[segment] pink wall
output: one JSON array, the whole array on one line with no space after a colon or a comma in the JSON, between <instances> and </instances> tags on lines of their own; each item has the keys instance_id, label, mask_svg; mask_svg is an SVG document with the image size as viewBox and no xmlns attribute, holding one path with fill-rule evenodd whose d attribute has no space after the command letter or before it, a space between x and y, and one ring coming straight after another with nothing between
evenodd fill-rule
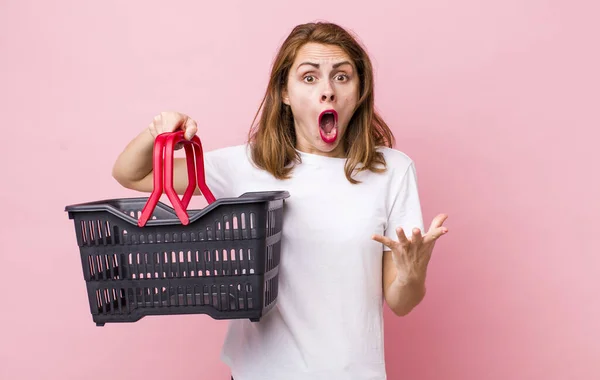
<instances>
[{"instance_id":1,"label":"pink wall","mask_svg":"<svg viewBox=\"0 0 600 380\"><path fill-rule=\"evenodd\" d=\"M237 5L202 5L196 1L51 1L3 1L0 5L0 117L4 143L0 150L3 171L0 282L0 379L225 379L229 371L217 358L226 325L203 316L142 319L139 323L98 328L91 322L72 223L62 209L68 204L104 198L138 196L119 187L110 175L113 161L126 142L148 124L155 113L172 108L189 113L199 121L201 135L208 149L242 142L263 91L274 52L293 25L321 17L355 29L375 61L377 105L398 136L398 147L416 160L426 221L439 212L448 212L450 233L440 241L430 270L428 295L422 305L405 319L386 314L389 379L457 380L472 379L600 379L598 275L599 153L593 150L600 140L598 27L595 18L600 9L594 2L435 0L406 2L370 1L368 7L342 2L305 1L289 6L280 1L239 1Z\"/></svg>"}]
</instances>

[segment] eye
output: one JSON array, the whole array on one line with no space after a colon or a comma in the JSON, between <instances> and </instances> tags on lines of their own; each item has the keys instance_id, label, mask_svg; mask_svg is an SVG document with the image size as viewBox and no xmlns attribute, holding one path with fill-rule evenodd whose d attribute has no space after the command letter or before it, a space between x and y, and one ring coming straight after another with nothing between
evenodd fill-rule
<instances>
[{"instance_id":1,"label":"eye","mask_svg":"<svg viewBox=\"0 0 600 380\"><path fill-rule=\"evenodd\" d=\"M303 80L308 83L313 83L315 79L314 76L310 75L305 75L307 76L304 76Z\"/></svg>"},{"instance_id":2,"label":"eye","mask_svg":"<svg viewBox=\"0 0 600 380\"><path fill-rule=\"evenodd\" d=\"M336 75L336 80L340 81L344 81L348 80L349 77L345 74L340 74Z\"/></svg>"}]
</instances>

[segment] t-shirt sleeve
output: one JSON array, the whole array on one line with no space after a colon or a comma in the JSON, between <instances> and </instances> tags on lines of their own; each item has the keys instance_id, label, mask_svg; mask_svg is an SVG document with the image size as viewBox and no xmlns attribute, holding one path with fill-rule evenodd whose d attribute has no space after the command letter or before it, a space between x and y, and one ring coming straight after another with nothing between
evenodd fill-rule
<instances>
[{"instance_id":1,"label":"t-shirt sleeve","mask_svg":"<svg viewBox=\"0 0 600 380\"><path fill-rule=\"evenodd\" d=\"M385 232L385 236L396 241L398 240L396 229L402 227L406 236L410 239L412 235L412 229L416 227L421 229L422 235L426 233L424 230L423 219L418 188L416 169L412 160L403 176L396 181L396 185L392 187L390 195L391 203ZM390 250L385 245L383 250Z\"/></svg>"},{"instance_id":2,"label":"t-shirt sleeve","mask_svg":"<svg viewBox=\"0 0 600 380\"><path fill-rule=\"evenodd\" d=\"M223 174L228 173L223 166L227 163L222 161L226 159L220 150L213 150L215 151L204 152L204 165L206 184L216 199L228 197L227 190L229 188L228 177Z\"/></svg>"}]
</instances>

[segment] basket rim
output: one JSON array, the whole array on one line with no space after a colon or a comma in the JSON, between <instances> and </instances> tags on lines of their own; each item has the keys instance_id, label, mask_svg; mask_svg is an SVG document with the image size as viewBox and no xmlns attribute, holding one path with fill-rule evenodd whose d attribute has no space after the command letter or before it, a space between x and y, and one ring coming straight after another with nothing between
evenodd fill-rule
<instances>
[{"instance_id":1,"label":"basket rim","mask_svg":"<svg viewBox=\"0 0 600 380\"><path fill-rule=\"evenodd\" d=\"M187 209L190 224L194 222L212 210L222 205L258 203L288 199L290 195L288 191L258 191L244 193L238 197L228 197L220 198L216 200L202 209ZM137 227L138 220L125 213L121 210L113 206L111 203L133 201L142 201L146 202L150 197L131 197L129 198L113 198L67 205L64 210L69 213L69 218L73 219L75 213L81 213L105 211ZM163 202L158 202L155 208L160 208L172 214L174 218L164 219L148 220L146 226L180 225L181 223L175 212L174 208Z\"/></svg>"}]
</instances>

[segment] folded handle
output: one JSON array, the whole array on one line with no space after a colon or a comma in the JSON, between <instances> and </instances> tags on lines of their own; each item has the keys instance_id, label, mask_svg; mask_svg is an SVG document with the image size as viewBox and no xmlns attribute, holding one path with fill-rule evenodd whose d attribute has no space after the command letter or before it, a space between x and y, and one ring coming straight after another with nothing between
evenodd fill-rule
<instances>
[{"instance_id":1,"label":"folded handle","mask_svg":"<svg viewBox=\"0 0 600 380\"><path fill-rule=\"evenodd\" d=\"M206 185L203 154L202 145L197 135L190 140L185 139L183 131L163 133L156 137L154 145L153 158L153 190L138 220L138 226L143 227L150 218L164 190L168 197L180 221L185 225L189 224L189 218L186 209L197 185L209 204L215 202L215 197ZM183 143L185 149L189 183L181 201L173 186L174 146L179 143Z\"/></svg>"}]
</instances>

